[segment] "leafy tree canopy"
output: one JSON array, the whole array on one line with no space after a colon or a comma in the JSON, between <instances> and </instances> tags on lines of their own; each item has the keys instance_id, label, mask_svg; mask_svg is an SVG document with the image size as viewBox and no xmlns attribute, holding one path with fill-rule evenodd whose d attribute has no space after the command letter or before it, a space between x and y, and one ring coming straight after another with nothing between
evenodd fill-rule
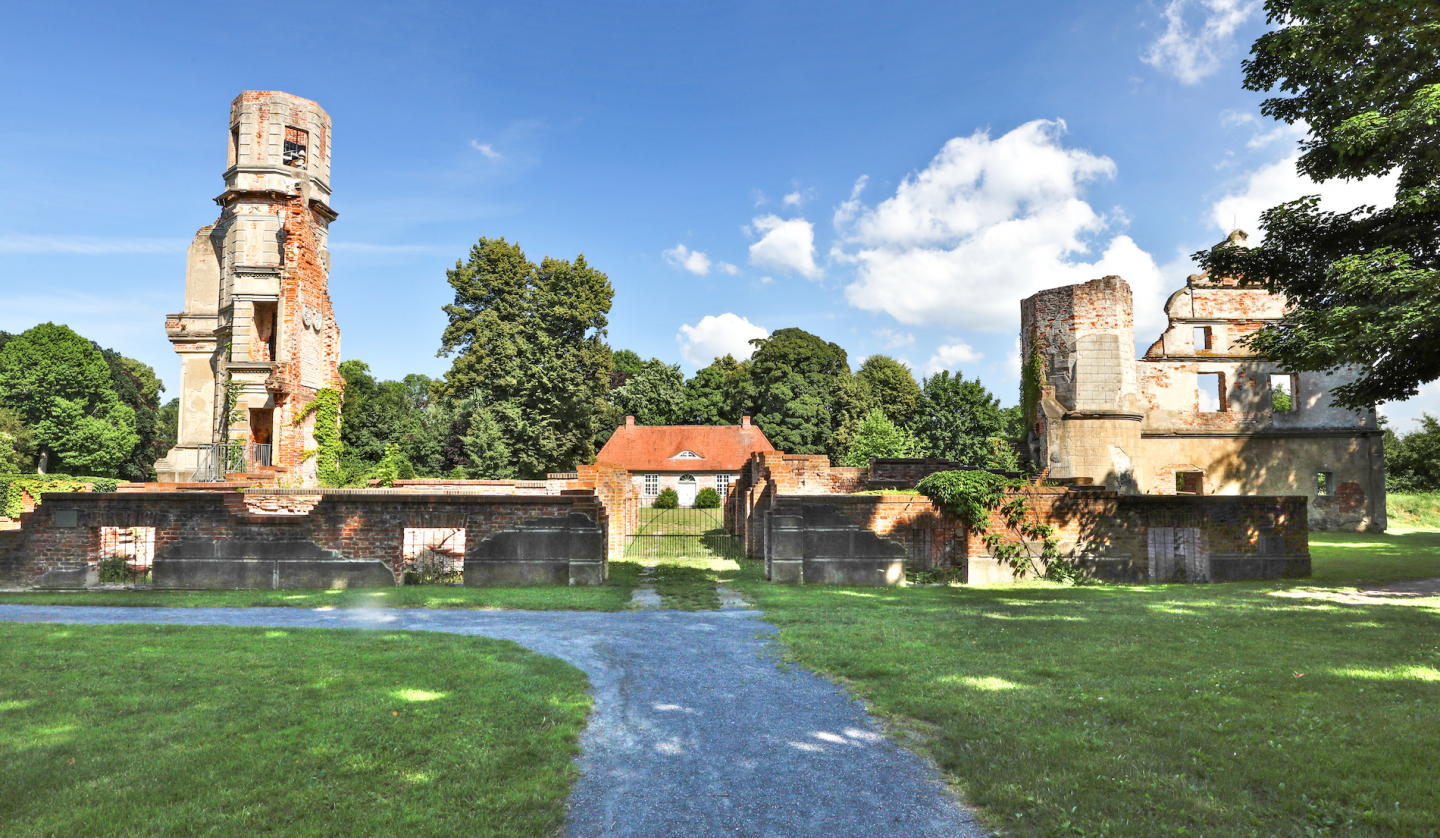
<instances>
[{"instance_id":1,"label":"leafy tree canopy","mask_svg":"<svg viewBox=\"0 0 1440 838\"><path fill-rule=\"evenodd\" d=\"M879 408L872 408L860 421L842 465L857 467L868 467L872 458L906 457L915 455L916 441L909 433L899 427Z\"/></svg>"},{"instance_id":2,"label":"leafy tree canopy","mask_svg":"<svg viewBox=\"0 0 1440 838\"><path fill-rule=\"evenodd\" d=\"M984 467L988 465L994 452L990 439L1002 434L1003 422L998 401L978 379L967 381L962 374L951 375L949 371L942 371L924 380L922 405L918 431L921 446L926 455L954 460L969 466Z\"/></svg>"},{"instance_id":3,"label":"leafy tree canopy","mask_svg":"<svg viewBox=\"0 0 1440 838\"><path fill-rule=\"evenodd\" d=\"M634 416L639 425L666 425L677 424L680 420L685 401L685 378L678 365L668 365L658 359L653 358L646 362L621 386L610 393L609 399L622 416Z\"/></svg>"},{"instance_id":4,"label":"leafy tree canopy","mask_svg":"<svg viewBox=\"0 0 1440 838\"><path fill-rule=\"evenodd\" d=\"M1332 391L1337 402L1356 409L1417 394L1419 385L1440 377L1440 3L1376 0L1267 0L1265 6L1272 29L1257 40L1244 67L1246 89L1281 93L1264 101L1261 112L1290 124L1305 123L1310 137L1301 143L1300 170L1317 182L1398 173L1396 201L1392 208L1359 207L1339 214L1320 210L1315 195L1270 208L1262 216L1263 243L1253 249L1233 240L1194 256L1212 275L1238 277L1284 293L1294 308L1280 321L1255 334L1250 347L1297 370L1331 370L1351 365L1360 377Z\"/></svg>"},{"instance_id":5,"label":"leafy tree canopy","mask_svg":"<svg viewBox=\"0 0 1440 838\"><path fill-rule=\"evenodd\" d=\"M65 326L46 322L10 339L0 351L0 406L12 408L31 432L38 447L54 455L51 471L98 476L116 476L139 444L134 409L121 402L113 387L111 369L103 354L90 342Z\"/></svg>"},{"instance_id":6,"label":"leafy tree canopy","mask_svg":"<svg viewBox=\"0 0 1440 838\"><path fill-rule=\"evenodd\" d=\"M1385 429L1384 444L1387 490L1392 492L1415 493L1440 491L1440 420L1427 413L1422 415L1421 428L1399 437L1389 428Z\"/></svg>"},{"instance_id":7,"label":"leafy tree canopy","mask_svg":"<svg viewBox=\"0 0 1440 838\"><path fill-rule=\"evenodd\" d=\"M749 377L749 362L738 362L730 353L701 369L687 383L681 423L700 425L735 425L740 423L745 410Z\"/></svg>"},{"instance_id":8,"label":"leafy tree canopy","mask_svg":"<svg viewBox=\"0 0 1440 838\"><path fill-rule=\"evenodd\" d=\"M900 428L912 428L917 418L922 395L921 390L909 368L889 356L873 355L866 359L855 374L868 407L882 410L892 423Z\"/></svg>"},{"instance_id":9,"label":"leafy tree canopy","mask_svg":"<svg viewBox=\"0 0 1440 838\"><path fill-rule=\"evenodd\" d=\"M846 352L839 346L797 328L780 329L767 338L751 340L756 349L751 359L747 395L756 422L776 449L797 454L826 454L838 462L844 452L838 432L850 416L858 411L857 392L849 367Z\"/></svg>"},{"instance_id":10,"label":"leafy tree canopy","mask_svg":"<svg viewBox=\"0 0 1440 838\"><path fill-rule=\"evenodd\" d=\"M35 468L35 446L31 433L21 420L19 414L7 408L0 408L0 473L29 473Z\"/></svg>"}]
</instances>

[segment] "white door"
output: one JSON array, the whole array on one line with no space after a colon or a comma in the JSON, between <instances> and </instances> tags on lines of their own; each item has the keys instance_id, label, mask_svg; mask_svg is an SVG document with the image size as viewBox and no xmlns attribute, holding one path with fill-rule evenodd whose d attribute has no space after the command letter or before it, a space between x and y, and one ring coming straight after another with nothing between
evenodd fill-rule
<instances>
[{"instance_id":1,"label":"white door","mask_svg":"<svg viewBox=\"0 0 1440 838\"><path fill-rule=\"evenodd\" d=\"M694 476L686 474L680 477L678 484L679 505L686 508L693 507L697 492L697 482Z\"/></svg>"}]
</instances>

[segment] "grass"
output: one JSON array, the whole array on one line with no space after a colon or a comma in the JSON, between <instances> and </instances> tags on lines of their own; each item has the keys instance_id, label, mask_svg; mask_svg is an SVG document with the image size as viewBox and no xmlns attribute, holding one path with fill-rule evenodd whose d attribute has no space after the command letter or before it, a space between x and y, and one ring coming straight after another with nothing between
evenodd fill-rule
<instances>
[{"instance_id":1,"label":"grass","mask_svg":"<svg viewBox=\"0 0 1440 838\"><path fill-rule=\"evenodd\" d=\"M563 822L566 796L577 774L572 760L590 705L584 674L562 662L530 653L509 642L428 633L140 626L0 625L0 832L7 836L204 836L437 835L531 836L553 834Z\"/></svg>"},{"instance_id":2,"label":"grass","mask_svg":"<svg viewBox=\"0 0 1440 838\"><path fill-rule=\"evenodd\" d=\"M1391 527L1410 529L1440 529L1440 493L1405 494L1391 493L1387 495L1387 517Z\"/></svg>"},{"instance_id":3,"label":"grass","mask_svg":"<svg viewBox=\"0 0 1440 838\"><path fill-rule=\"evenodd\" d=\"M1440 575L1440 533L1390 536L1314 535L1315 579L1242 584L1063 587L1042 583L990 588L937 587L893 589L770 586L749 562L732 584L747 591L777 627L793 661L847 683L940 768L991 828L1013 836L1399 836L1440 834L1440 786L1433 777L1440 744L1440 598L1357 602L1317 589Z\"/></svg>"},{"instance_id":4,"label":"grass","mask_svg":"<svg viewBox=\"0 0 1440 838\"><path fill-rule=\"evenodd\" d=\"M612 562L608 584L592 587L540 586L471 588L437 585L315 590L169 591L65 591L0 593L0 604L192 607L336 607L539 610L616 611L628 608L632 590L638 582L639 565L625 562Z\"/></svg>"}]
</instances>

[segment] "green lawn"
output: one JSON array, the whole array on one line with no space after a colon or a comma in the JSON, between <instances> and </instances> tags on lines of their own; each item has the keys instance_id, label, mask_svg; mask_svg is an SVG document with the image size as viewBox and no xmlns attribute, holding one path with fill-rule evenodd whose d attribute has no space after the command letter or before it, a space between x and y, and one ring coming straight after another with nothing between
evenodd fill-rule
<instances>
[{"instance_id":1,"label":"green lawn","mask_svg":"<svg viewBox=\"0 0 1440 838\"><path fill-rule=\"evenodd\" d=\"M1244 584L1064 587L1040 583L1009 587L872 589L769 586L750 563L731 584L746 590L775 625L795 662L846 682L940 768L991 828L1016 836L1411 836L1440 834L1440 785L1434 777L1440 746L1440 599L1347 603L1332 588L1440 575L1440 533L1389 536L1314 535L1315 579Z\"/></svg>"},{"instance_id":2,"label":"green lawn","mask_svg":"<svg viewBox=\"0 0 1440 838\"><path fill-rule=\"evenodd\" d=\"M554 833L563 822L566 797L577 773L572 761L590 705L584 674L560 661L534 654L508 642L429 633L131 626L0 625L0 833L9 836L427 836L540 836Z\"/></svg>"}]
</instances>

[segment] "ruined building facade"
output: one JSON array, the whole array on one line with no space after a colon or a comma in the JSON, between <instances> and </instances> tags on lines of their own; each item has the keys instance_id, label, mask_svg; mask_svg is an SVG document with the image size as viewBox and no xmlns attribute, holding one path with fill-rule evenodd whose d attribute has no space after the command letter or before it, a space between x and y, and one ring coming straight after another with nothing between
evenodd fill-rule
<instances>
[{"instance_id":1,"label":"ruined building facade","mask_svg":"<svg viewBox=\"0 0 1440 838\"><path fill-rule=\"evenodd\" d=\"M1296 373L1250 352L1241 339L1283 316L1283 296L1204 274L1191 276L1167 301L1168 329L1136 360L1131 291L1123 279L1114 276L1044 291L1023 301L1021 342L1027 380L1036 396L1029 405L1031 457L1054 478L1087 478L1123 493L1222 495L1300 495L1309 497L1309 522L1312 529L1379 530L1386 526L1382 436L1373 410L1355 412L1332 404L1331 389L1351 379L1349 374Z\"/></svg>"},{"instance_id":2,"label":"ruined building facade","mask_svg":"<svg viewBox=\"0 0 1440 838\"><path fill-rule=\"evenodd\" d=\"M306 413L320 389L342 387L338 371L340 336L328 292L328 230L336 214L330 207L331 119L316 103L282 92L245 91L231 103L224 191L215 200L222 210L216 222L198 231L187 253L185 310L167 316L165 332L182 361L177 445L155 465L162 483L222 479L226 472L263 473L296 485L315 483L314 413Z\"/></svg>"}]
</instances>

